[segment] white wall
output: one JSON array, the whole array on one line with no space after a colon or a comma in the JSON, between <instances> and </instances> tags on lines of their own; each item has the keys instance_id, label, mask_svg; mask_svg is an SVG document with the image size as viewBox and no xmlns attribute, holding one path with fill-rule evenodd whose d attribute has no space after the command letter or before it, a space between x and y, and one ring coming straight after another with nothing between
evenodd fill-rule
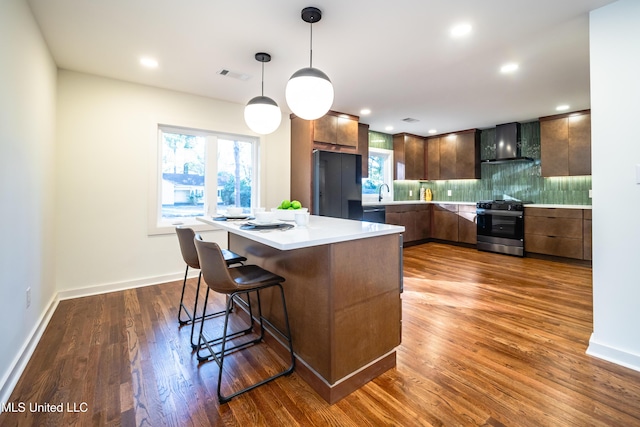
<instances>
[{"instance_id":1,"label":"white wall","mask_svg":"<svg viewBox=\"0 0 640 427\"><path fill-rule=\"evenodd\" d=\"M54 211L53 207L55 192L53 169L54 163L55 108L56 88L56 68L28 7L24 0L1 0L0 5L0 252L0 402L6 402L6 393L11 390L25 360L20 358L28 344L28 337L33 336L54 296ZM26 290L31 287L32 299L31 306L26 309Z\"/></svg>"},{"instance_id":2,"label":"white wall","mask_svg":"<svg viewBox=\"0 0 640 427\"><path fill-rule=\"evenodd\" d=\"M638 114L640 110L640 24L640 2L636 0L622 0L592 12L590 18L590 36L593 186L593 263L594 329L588 353L640 371L640 185L636 183L635 168L640 162L640 135L637 130Z\"/></svg>"},{"instance_id":3,"label":"white wall","mask_svg":"<svg viewBox=\"0 0 640 427\"><path fill-rule=\"evenodd\" d=\"M162 282L180 277L184 268L175 235L147 236L148 214L149 168L154 161L153 148L157 142L157 127L158 123L240 134L252 134L244 122L242 105L62 70L58 74L57 190L56 285L65 297L87 292L85 288L94 287L96 291ZM284 120L278 131L261 139L261 205L275 206L289 194L289 153L290 135L289 120ZM226 234L220 231L207 233L206 237L226 245Z\"/></svg>"}]
</instances>

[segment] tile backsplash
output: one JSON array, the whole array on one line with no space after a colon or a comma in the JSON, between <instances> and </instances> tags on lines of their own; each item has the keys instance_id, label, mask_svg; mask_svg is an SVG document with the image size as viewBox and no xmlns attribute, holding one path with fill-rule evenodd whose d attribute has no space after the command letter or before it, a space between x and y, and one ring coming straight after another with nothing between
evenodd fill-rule
<instances>
[{"instance_id":1,"label":"tile backsplash","mask_svg":"<svg viewBox=\"0 0 640 427\"><path fill-rule=\"evenodd\" d=\"M418 200L420 187L431 189L434 201L462 201L475 202L479 200L487 200L513 198L540 204L592 205L588 194L591 187L591 176L557 177L546 178L541 176L540 157L540 140L539 121L522 123L522 155L534 158L531 162L481 163L481 179L477 180L396 181L394 181L394 200ZM481 130L481 159L490 159L495 157L495 129ZM452 196L447 196L450 189ZM411 190L413 195L409 196Z\"/></svg>"},{"instance_id":2,"label":"tile backsplash","mask_svg":"<svg viewBox=\"0 0 640 427\"><path fill-rule=\"evenodd\" d=\"M434 201L462 201L475 202L479 200L487 200L513 198L540 204L555 204L592 205L588 194L591 187L591 176L561 177L544 178L540 176L540 160L532 162L518 162L499 164L481 164L481 179L477 180L400 181L394 181L394 200L418 200L419 191L421 187L431 189ZM450 189L452 196L447 196ZM414 196L409 197L410 190Z\"/></svg>"}]
</instances>

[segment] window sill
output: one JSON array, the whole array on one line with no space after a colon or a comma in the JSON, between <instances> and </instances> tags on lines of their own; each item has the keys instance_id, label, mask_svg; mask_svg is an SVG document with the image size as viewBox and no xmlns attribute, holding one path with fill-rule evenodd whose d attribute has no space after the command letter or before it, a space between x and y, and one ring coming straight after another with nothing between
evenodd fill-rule
<instances>
[{"instance_id":1,"label":"window sill","mask_svg":"<svg viewBox=\"0 0 640 427\"><path fill-rule=\"evenodd\" d=\"M220 229L212 228L211 226L198 221L194 218L191 219L177 220L175 222L171 223L166 222L155 226L150 226L147 233L148 236L161 235L175 234L175 228L179 226L188 227L192 229L196 232L217 231L224 231Z\"/></svg>"}]
</instances>

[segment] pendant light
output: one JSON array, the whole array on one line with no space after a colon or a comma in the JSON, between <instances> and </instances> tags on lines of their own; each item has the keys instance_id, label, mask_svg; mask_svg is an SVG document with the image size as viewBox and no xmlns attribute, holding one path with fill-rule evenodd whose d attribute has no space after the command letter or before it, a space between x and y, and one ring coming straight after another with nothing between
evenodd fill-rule
<instances>
[{"instance_id":1,"label":"pendant light","mask_svg":"<svg viewBox=\"0 0 640 427\"><path fill-rule=\"evenodd\" d=\"M255 59L262 63L262 89L261 96L257 96L251 99L245 107L244 114L245 121L248 127L253 131L259 134L269 134L275 131L280 125L282 116L281 111L277 103L269 97L264 96L264 63L271 61L271 56L267 53L260 52L255 54Z\"/></svg>"},{"instance_id":2,"label":"pendant light","mask_svg":"<svg viewBox=\"0 0 640 427\"><path fill-rule=\"evenodd\" d=\"M319 69L313 68L312 63L312 24L321 20L322 14L318 8L312 7L306 7L301 11L301 16L304 21L311 24L310 51L310 66L296 71L291 77L286 86L286 100L289 107L295 115L303 119L310 120L315 120L325 115L332 106L334 97L334 90L331 82L327 75Z\"/></svg>"}]
</instances>

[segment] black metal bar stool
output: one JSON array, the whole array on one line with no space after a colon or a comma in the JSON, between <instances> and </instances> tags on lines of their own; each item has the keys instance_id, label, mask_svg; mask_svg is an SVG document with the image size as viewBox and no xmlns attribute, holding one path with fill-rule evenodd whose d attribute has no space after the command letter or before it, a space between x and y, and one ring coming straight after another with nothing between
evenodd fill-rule
<instances>
[{"instance_id":1,"label":"black metal bar stool","mask_svg":"<svg viewBox=\"0 0 640 427\"><path fill-rule=\"evenodd\" d=\"M183 227L176 227L176 233L178 238L182 256L186 266L178 313L178 320L180 325L184 325L191 324L191 345L194 350L198 346L194 342L194 326L198 321L203 320L203 316L197 316L198 299L199 295L202 272L199 272L194 304L193 315L187 308L184 303L184 297L189 267L200 270L200 266L194 242L195 233L191 228ZM241 264L248 259L226 249L222 249L222 253L227 266L237 264ZM216 313L211 313L208 317L213 317L217 315L221 315L225 311L221 311ZM183 310L188 320L182 319Z\"/></svg>"},{"instance_id":2,"label":"black metal bar stool","mask_svg":"<svg viewBox=\"0 0 640 427\"><path fill-rule=\"evenodd\" d=\"M223 294L228 296L222 336L210 341L204 334L204 320L201 324L198 343L198 360L202 362L211 359L215 360L219 367L217 390L219 402L224 403L239 395L269 382L279 377L294 372L295 362L288 316L283 288L281 284L286 279L255 265L244 265L236 267L227 268L221 249L215 242L204 242L198 234L194 240L205 282L208 286L204 306L203 315L204 317L210 290ZM243 389L225 396L221 394L221 384L225 357L229 354L259 343L263 340L265 332L264 326L265 322L269 324L273 330L283 337L288 345L291 361L289 366L284 370ZM241 335L244 331L228 334L229 315L231 311L233 297L245 294L249 300L251 292L255 292L258 305L258 316L260 327L260 332L258 338L227 347L228 341ZM279 288L284 315L285 331L280 331L276 328L263 317L260 299L260 291L272 287ZM220 351L215 351L212 345L221 345ZM200 353L206 349L208 354L204 356Z\"/></svg>"}]
</instances>

